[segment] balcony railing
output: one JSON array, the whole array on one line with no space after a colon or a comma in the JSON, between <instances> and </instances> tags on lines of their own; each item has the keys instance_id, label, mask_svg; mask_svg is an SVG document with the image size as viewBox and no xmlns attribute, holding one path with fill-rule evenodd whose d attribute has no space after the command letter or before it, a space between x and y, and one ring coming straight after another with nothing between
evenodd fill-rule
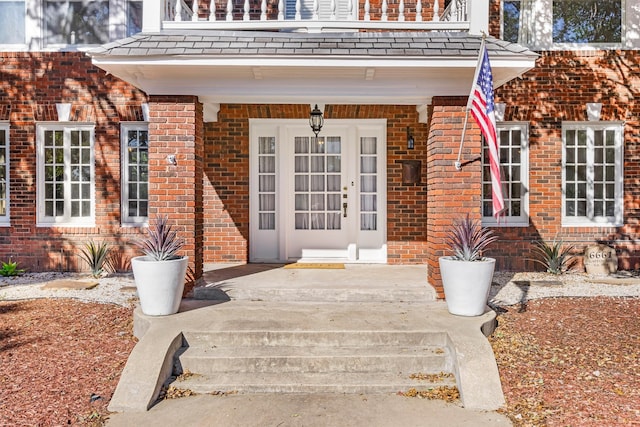
<instances>
[{"instance_id":1,"label":"balcony railing","mask_svg":"<svg viewBox=\"0 0 640 427\"><path fill-rule=\"evenodd\" d=\"M428 2L429 8L423 8L423 0L403 0L393 1L390 5L389 0L159 0L144 0L144 32L157 32L163 30L202 29L251 30L296 30L313 32L337 30L415 30L466 31L472 33L486 32L488 27L488 0L452 0L444 7L445 0L435 0Z\"/></svg>"}]
</instances>

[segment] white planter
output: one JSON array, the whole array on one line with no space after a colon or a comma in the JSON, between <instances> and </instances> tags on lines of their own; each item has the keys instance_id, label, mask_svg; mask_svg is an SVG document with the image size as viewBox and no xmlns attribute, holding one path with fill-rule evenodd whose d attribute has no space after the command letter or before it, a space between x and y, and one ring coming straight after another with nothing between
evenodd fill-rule
<instances>
[{"instance_id":1,"label":"white planter","mask_svg":"<svg viewBox=\"0 0 640 427\"><path fill-rule=\"evenodd\" d=\"M481 261L462 261L449 257L440 257L439 262L444 292L448 309L451 314L463 316L478 316L484 313L488 299L496 260L488 257Z\"/></svg>"},{"instance_id":2,"label":"white planter","mask_svg":"<svg viewBox=\"0 0 640 427\"><path fill-rule=\"evenodd\" d=\"M188 263L188 257L184 257L165 261L156 261L147 256L132 257L131 263L141 307L144 314L155 316L168 315L177 313L182 297Z\"/></svg>"}]
</instances>

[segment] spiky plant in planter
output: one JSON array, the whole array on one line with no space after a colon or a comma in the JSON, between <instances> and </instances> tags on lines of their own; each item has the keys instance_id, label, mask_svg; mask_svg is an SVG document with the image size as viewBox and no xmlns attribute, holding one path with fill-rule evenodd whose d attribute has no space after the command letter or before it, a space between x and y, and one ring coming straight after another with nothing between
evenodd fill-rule
<instances>
[{"instance_id":1,"label":"spiky plant in planter","mask_svg":"<svg viewBox=\"0 0 640 427\"><path fill-rule=\"evenodd\" d=\"M451 228L445 237L445 241L454 253L455 258L462 261L477 261L483 259L482 252L492 243L496 241L498 237L494 234L492 230L482 227L479 220L472 220L468 213L466 217L455 220Z\"/></svg>"},{"instance_id":2,"label":"spiky plant in planter","mask_svg":"<svg viewBox=\"0 0 640 427\"><path fill-rule=\"evenodd\" d=\"M183 247L185 243L184 239L180 238L177 231L172 229L172 225L169 223L168 216L156 216L155 223L147 229L147 237L135 240L134 243L149 257L157 261L169 260L179 258L175 255Z\"/></svg>"},{"instance_id":3,"label":"spiky plant in planter","mask_svg":"<svg viewBox=\"0 0 640 427\"><path fill-rule=\"evenodd\" d=\"M456 219L448 231L444 240L453 253L453 256L444 256L439 259L440 270L446 302L450 313L465 316L476 316L484 313L491 285L495 263L495 259L484 257L483 252L489 245L499 239L492 230L482 227L481 222L471 218L468 213L465 217Z\"/></svg>"},{"instance_id":4,"label":"spiky plant in planter","mask_svg":"<svg viewBox=\"0 0 640 427\"><path fill-rule=\"evenodd\" d=\"M156 216L155 221L147 230L147 234L145 238L138 239L133 242L144 252L146 256L134 257L131 262L141 307L144 314L151 315L164 315L173 314L178 311L184 287L186 273L188 265L188 257L176 255L178 251L184 246L185 242L172 227L167 216Z\"/></svg>"}]
</instances>

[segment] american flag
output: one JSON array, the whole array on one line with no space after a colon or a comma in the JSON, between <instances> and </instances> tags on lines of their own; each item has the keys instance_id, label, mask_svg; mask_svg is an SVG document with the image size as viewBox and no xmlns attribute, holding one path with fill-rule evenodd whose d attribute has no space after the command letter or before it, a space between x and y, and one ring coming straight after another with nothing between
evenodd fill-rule
<instances>
[{"instance_id":1,"label":"american flag","mask_svg":"<svg viewBox=\"0 0 640 427\"><path fill-rule=\"evenodd\" d=\"M492 204L494 217L498 218L504 212L504 201L502 193L500 169L499 147L497 138L494 108L493 85L492 73L488 55L484 42L481 48L479 66L477 72L477 76L471 96L471 114L480 127L487 144L489 151L489 157L491 181L492 185Z\"/></svg>"}]
</instances>

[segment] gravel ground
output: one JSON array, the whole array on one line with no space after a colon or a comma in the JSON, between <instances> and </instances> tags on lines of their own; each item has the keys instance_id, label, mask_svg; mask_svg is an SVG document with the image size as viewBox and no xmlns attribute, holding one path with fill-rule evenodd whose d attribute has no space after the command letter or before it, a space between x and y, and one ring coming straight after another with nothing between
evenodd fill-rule
<instances>
[{"instance_id":1,"label":"gravel ground","mask_svg":"<svg viewBox=\"0 0 640 427\"><path fill-rule=\"evenodd\" d=\"M503 412L518 426L607 426L640 425L640 277L635 274L622 275L617 279L590 277L584 274L551 275L542 273L512 273L496 272L489 302L498 313L498 327L490 340L496 355L507 406ZM131 335L131 312L135 297L133 275L119 275L100 278L98 286L90 290L46 290L41 287L51 280L94 280L88 275L64 273L33 273L14 278L0 278L0 426L101 425L108 416L106 408L135 339Z\"/></svg>"},{"instance_id":2,"label":"gravel ground","mask_svg":"<svg viewBox=\"0 0 640 427\"><path fill-rule=\"evenodd\" d=\"M119 274L106 276L96 279L89 275L78 273L67 273L50 272L46 273L27 273L20 276L0 278L0 301L8 301L45 298L65 298L74 299L86 302L94 302L115 304L126 307L132 305L132 301L135 297L135 283L132 274ZM42 289L44 285L49 282L62 279L92 282L97 280L99 284L95 288L87 290L59 289Z\"/></svg>"}]
</instances>

